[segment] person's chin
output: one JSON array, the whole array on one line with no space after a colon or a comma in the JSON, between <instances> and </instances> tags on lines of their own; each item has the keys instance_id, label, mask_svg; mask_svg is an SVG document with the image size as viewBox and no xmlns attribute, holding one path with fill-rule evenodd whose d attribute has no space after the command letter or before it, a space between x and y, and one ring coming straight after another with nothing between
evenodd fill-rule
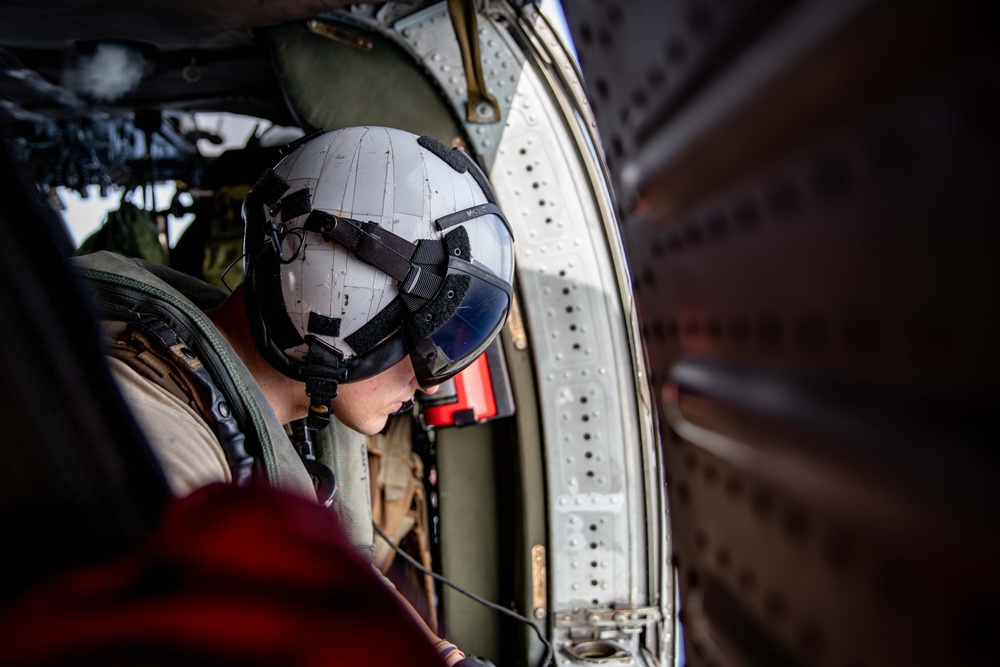
<instances>
[{"instance_id":1,"label":"person's chin","mask_svg":"<svg viewBox=\"0 0 1000 667\"><path fill-rule=\"evenodd\" d=\"M389 415L382 415L381 419L373 419L369 429L364 435L374 435L378 433L381 433L387 423L389 423Z\"/></svg>"},{"instance_id":2,"label":"person's chin","mask_svg":"<svg viewBox=\"0 0 1000 667\"><path fill-rule=\"evenodd\" d=\"M364 429L357 429L366 435L371 436L380 433L385 427L388 421L389 414L384 414L378 417L373 416L372 419L367 421Z\"/></svg>"}]
</instances>

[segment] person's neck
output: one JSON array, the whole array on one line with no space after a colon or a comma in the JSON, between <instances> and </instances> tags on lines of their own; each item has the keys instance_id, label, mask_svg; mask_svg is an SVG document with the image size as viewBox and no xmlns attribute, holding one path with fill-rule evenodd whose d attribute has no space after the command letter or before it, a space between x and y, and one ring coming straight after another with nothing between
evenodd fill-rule
<instances>
[{"instance_id":1,"label":"person's neck","mask_svg":"<svg viewBox=\"0 0 1000 667\"><path fill-rule=\"evenodd\" d=\"M260 387L282 424L307 416L308 400L304 384L286 376L273 368L261 354L254 340L245 307L243 286L241 283L221 306L206 314L234 349Z\"/></svg>"}]
</instances>

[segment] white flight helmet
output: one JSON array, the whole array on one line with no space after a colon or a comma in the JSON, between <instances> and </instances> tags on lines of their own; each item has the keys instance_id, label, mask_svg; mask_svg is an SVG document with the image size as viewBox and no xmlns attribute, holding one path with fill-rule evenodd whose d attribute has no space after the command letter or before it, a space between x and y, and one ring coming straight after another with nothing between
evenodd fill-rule
<instances>
[{"instance_id":1,"label":"white flight helmet","mask_svg":"<svg viewBox=\"0 0 1000 667\"><path fill-rule=\"evenodd\" d=\"M427 387L449 379L474 361L496 336L507 317L512 299L513 253L511 228L498 207L486 176L468 155L429 138L386 127L353 127L306 137L254 186L244 202L246 302L257 345L272 366L289 376L306 382L314 417L324 419L339 383L360 380L384 371L409 353L420 385Z\"/></svg>"}]
</instances>

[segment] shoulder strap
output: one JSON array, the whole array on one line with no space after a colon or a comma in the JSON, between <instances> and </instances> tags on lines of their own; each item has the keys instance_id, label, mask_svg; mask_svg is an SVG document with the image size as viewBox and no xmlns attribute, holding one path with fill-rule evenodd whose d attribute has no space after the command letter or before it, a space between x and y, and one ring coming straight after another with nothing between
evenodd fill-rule
<instances>
[{"instance_id":1,"label":"shoulder strap","mask_svg":"<svg viewBox=\"0 0 1000 667\"><path fill-rule=\"evenodd\" d=\"M253 459L246 451L244 435L241 431L230 407L200 360L191 348L184 344L170 327L156 318L146 316L129 322L117 321L105 321L105 329L109 344L108 353L128 365L148 380L164 388L192 407L212 429L219 441L231 471L234 482L241 486L249 483L253 474Z\"/></svg>"}]
</instances>

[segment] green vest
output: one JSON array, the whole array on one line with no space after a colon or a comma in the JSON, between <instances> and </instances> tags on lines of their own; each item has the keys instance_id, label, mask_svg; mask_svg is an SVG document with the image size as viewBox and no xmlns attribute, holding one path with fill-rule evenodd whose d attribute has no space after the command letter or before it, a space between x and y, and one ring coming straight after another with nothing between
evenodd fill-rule
<instances>
[{"instance_id":1,"label":"green vest","mask_svg":"<svg viewBox=\"0 0 1000 667\"><path fill-rule=\"evenodd\" d=\"M254 459L254 477L276 487L315 496L312 482L287 434L254 378L229 344L204 313L222 303L228 295L225 291L167 267L102 251L72 259L87 288L93 295L103 319L130 321L149 315L167 325L200 359L215 385L228 403L237 422L246 439L246 449Z\"/></svg>"}]
</instances>

